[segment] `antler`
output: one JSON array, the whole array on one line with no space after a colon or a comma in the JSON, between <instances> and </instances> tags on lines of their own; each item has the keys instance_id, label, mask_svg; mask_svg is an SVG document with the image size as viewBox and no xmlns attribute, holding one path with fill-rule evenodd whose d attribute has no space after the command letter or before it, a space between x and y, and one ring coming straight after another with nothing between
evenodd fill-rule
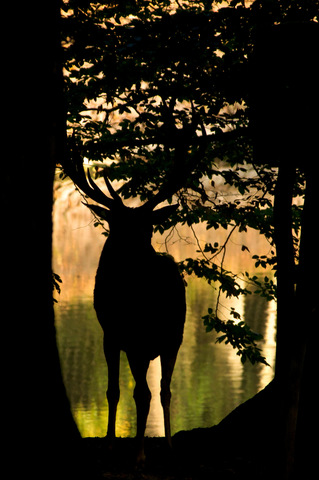
<instances>
[{"instance_id":1,"label":"antler","mask_svg":"<svg viewBox=\"0 0 319 480\"><path fill-rule=\"evenodd\" d=\"M83 165L83 161L81 156L75 148L72 148L72 155L70 158L65 160L63 165L65 173L69 176L78 188L85 194L93 200L102 205L110 209L114 206L114 202L122 204L122 200L113 188L104 170L103 177L112 198L109 198L96 184L92 179L92 178L88 169L86 175Z\"/></svg>"}]
</instances>

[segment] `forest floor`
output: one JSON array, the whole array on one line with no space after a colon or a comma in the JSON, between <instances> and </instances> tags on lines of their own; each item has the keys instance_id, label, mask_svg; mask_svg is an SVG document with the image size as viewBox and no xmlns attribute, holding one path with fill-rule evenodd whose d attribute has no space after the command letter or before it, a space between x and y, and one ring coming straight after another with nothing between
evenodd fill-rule
<instances>
[{"instance_id":1,"label":"forest floor","mask_svg":"<svg viewBox=\"0 0 319 480\"><path fill-rule=\"evenodd\" d=\"M171 480L175 479L184 480L200 480L204 479L225 480L231 479L242 480L265 480L276 476L276 417L268 391L263 392L239 407L218 425L208 428L179 432L173 436L173 451L169 450L164 438L145 438L146 463L142 469L136 469L135 464L135 441L131 438L117 438L112 450L109 449L105 438L86 438L82 440L82 452L86 459L86 463L90 473L90 479L129 480Z\"/></svg>"}]
</instances>

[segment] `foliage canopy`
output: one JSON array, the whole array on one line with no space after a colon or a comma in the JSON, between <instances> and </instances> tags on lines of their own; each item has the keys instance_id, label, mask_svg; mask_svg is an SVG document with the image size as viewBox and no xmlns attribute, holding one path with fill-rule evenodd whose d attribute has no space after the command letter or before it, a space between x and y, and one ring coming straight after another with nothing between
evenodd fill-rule
<instances>
[{"instance_id":1,"label":"foliage canopy","mask_svg":"<svg viewBox=\"0 0 319 480\"><path fill-rule=\"evenodd\" d=\"M161 232L179 223L191 225L204 221L208 229L230 229L224 245L207 243L198 253L198 257L186 259L179 265L184 272L205 278L210 284L218 282L220 291L235 297L249 293L251 288L269 299L275 297L275 286L271 279L245 274L246 286L242 288L237 273L224 270L224 259L229 236L234 230L245 231L250 227L259 231L273 244L273 194L278 170L270 158L261 164L254 159L252 133L250 122L250 93L254 82L250 61L257 37L266 26L288 22L314 20L318 11L318 3L311 1L280 1L230 2L154 0L101 2L95 3L84 0L64 0L62 22L68 131L82 156L94 166L98 177L102 165L107 167L109 179L121 181L120 193L124 198L139 197L142 202L155 194L172 177L178 187L177 195L180 207L170 221L158 228ZM243 334L242 359L265 362L254 342L258 339L241 321L236 327L233 318L227 326L237 328L237 339ZM231 331L219 323L218 306L204 317L206 328L225 331L224 339L230 342ZM270 256L256 257L256 266L276 269L275 249L270 249ZM300 223L300 207L294 205L294 229L297 243ZM303 196L304 178L299 174L295 186L295 196ZM219 188L221 184L232 190L232 196L221 196ZM252 342L244 343L250 334ZM234 320L240 320L235 311Z\"/></svg>"}]
</instances>

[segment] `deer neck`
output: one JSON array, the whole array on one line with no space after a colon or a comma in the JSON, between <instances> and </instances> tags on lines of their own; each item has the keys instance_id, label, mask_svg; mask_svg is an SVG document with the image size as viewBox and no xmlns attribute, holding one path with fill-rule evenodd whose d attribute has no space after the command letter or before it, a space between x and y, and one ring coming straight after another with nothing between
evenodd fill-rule
<instances>
[{"instance_id":1,"label":"deer neck","mask_svg":"<svg viewBox=\"0 0 319 480\"><path fill-rule=\"evenodd\" d=\"M127 264L128 263L138 263L144 260L147 261L152 259L156 254L156 253L151 243L144 244L128 240L124 241L117 241L109 237L104 246L101 258L103 257L105 262L106 261L109 263Z\"/></svg>"}]
</instances>

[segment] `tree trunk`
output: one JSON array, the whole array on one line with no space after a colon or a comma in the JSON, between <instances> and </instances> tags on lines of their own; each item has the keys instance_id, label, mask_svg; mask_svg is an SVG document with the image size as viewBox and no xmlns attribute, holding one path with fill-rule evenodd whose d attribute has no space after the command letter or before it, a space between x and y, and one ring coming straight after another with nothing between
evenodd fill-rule
<instances>
[{"instance_id":1,"label":"tree trunk","mask_svg":"<svg viewBox=\"0 0 319 480\"><path fill-rule=\"evenodd\" d=\"M292 241L291 206L289 211L293 181L287 162L279 175L275 203L275 217L278 275L277 283L278 291L277 321L278 327L275 383L279 402L281 424L280 433L282 479L297 479L313 472L315 458L313 440L316 434L315 429L317 414L317 409L314 404L313 383L316 376L315 370L316 361L315 357L318 325L318 300L314 275L319 269L318 257L316 253L316 218L319 205L315 187L318 176L318 163L309 163L306 167L306 192L302 220L298 267L293 265ZM283 193L285 198L280 198Z\"/></svg>"},{"instance_id":2,"label":"tree trunk","mask_svg":"<svg viewBox=\"0 0 319 480\"><path fill-rule=\"evenodd\" d=\"M14 458L10 458L9 472L13 470L17 478L30 473L33 478L46 478L48 473L59 478L71 478L75 464L71 448L80 437L71 414L62 378L56 341L52 295L52 219L54 170L63 145L64 116L62 106L62 74L59 59L59 0L49 0L45 2L19 2L15 4L14 19L12 11L6 18L13 20L8 32L6 71L9 80L5 94L10 100L8 112L13 114L3 148L7 155L1 190L3 214L2 220L5 227L3 252L5 271L2 277L8 333L5 337L7 363L11 369L5 371L8 383L4 391L7 401L6 412L10 412L7 433Z\"/></svg>"},{"instance_id":3,"label":"tree trunk","mask_svg":"<svg viewBox=\"0 0 319 480\"><path fill-rule=\"evenodd\" d=\"M277 185L276 183L274 206L274 238L276 246L277 266L277 337L276 360L276 380L280 381L284 379L290 361L292 329L291 324L295 310L295 275L294 252L292 229L292 206L293 190L295 179L295 167L287 163L279 166Z\"/></svg>"},{"instance_id":4,"label":"tree trunk","mask_svg":"<svg viewBox=\"0 0 319 480\"><path fill-rule=\"evenodd\" d=\"M315 60L318 56L319 40L319 31L317 22L295 22L278 25L262 32L256 46L253 62L254 80L252 91L253 114L252 119L257 148L257 160L261 163L271 160L275 166L279 165L279 172L275 195L274 215L277 258L277 344L275 386L274 391L278 401L280 430L277 434L281 445L281 477L287 479L298 478L313 457L308 452L311 446L307 433L314 421L315 411L311 383L315 377L313 371L316 360L314 356L317 334L315 321L318 317L318 303L315 288L314 275L318 270L318 257L316 253L315 229L318 212L318 200L315 193L315 183L318 178L317 132L318 128L318 71ZM294 265L292 234L292 193L296 168L306 173L306 194L301 231L301 237L298 266Z\"/></svg>"},{"instance_id":5,"label":"tree trunk","mask_svg":"<svg viewBox=\"0 0 319 480\"><path fill-rule=\"evenodd\" d=\"M296 429L295 478L310 478L314 471L316 459L315 450L316 444L314 440L317 433L316 429L318 424L318 410L314 384L317 377L317 347L319 308L316 277L319 268L319 258L316 252L318 242L316 228L316 221L319 209L319 199L316 189L319 173L318 161L312 161L306 168L306 192L302 223L298 279L296 291L298 305L296 325L298 327L296 331L298 348L295 363L300 368L296 371L300 374L300 393L298 415Z\"/></svg>"},{"instance_id":6,"label":"tree trunk","mask_svg":"<svg viewBox=\"0 0 319 480\"><path fill-rule=\"evenodd\" d=\"M294 260L294 249L292 231L292 206L293 190L295 179L295 167L287 158L279 167L274 203L274 223L275 231L274 238L276 246L277 266L277 338L275 384L278 397L278 406L280 413L279 437L281 440L279 444L279 454L282 473L282 478L289 479L293 471L296 429L300 386L300 376L296 362L296 327L297 321L296 317L297 301L295 293L296 271Z\"/></svg>"}]
</instances>

